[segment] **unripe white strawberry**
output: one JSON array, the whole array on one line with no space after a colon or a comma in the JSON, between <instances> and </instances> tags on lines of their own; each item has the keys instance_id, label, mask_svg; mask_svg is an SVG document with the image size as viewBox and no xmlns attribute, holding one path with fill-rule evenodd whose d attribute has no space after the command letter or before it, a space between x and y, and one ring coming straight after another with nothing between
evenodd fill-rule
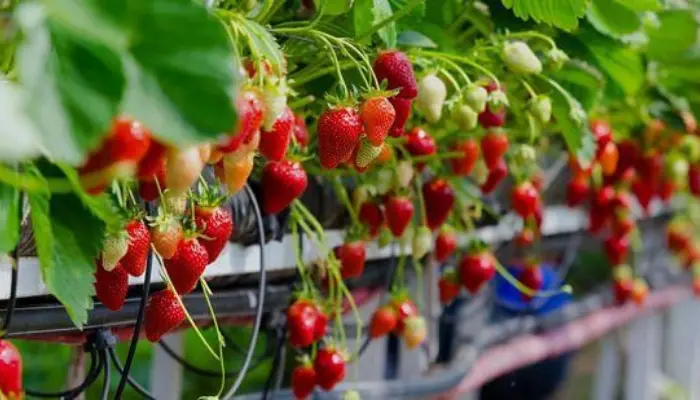
<instances>
[{"instance_id":1,"label":"unripe white strawberry","mask_svg":"<svg viewBox=\"0 0 700 400\"><path fill-rule=\"evenodd\" d=\"M465 104L458 104L453 108L452 113L452 117L454 121L462 131L470 131L476 128L478 123L478 113L472 109L469 105Z\"/></svg>"},{"instance_id":2,"label":"unripe white strawberry","mask_svg":"<svg viewBox=\"0 0 700 400\"><path fill-rule=\"evenodd\" d=\"M533 99L530 103L530 110L537 121L544 125L548 124L550 122L552 113L552 104L551 100L548 96L544 95L540 95Z\"/></svg>"},{"instance_id":3,"label":"unripe white strawberry","mask_svg":"<svg viewBox=\"0 0 700 400\"><path fill-rule=\"evenodd\" d=\"M378 173L376 182L375 187L378 195L383 195L387 193L392 189L393 185L393 172L388 169L381 169Z\"/></svg>"},{"instance_id":4,"label":"unripe white strawberry","mask_svg":"<svg viewBox=\"0 0 700 400\"><path fill-rule=\"evenodd\" d=\"M472 84L465 91L464 95L464 99L465 103L478 113L485 111L486 104L488 97L488 91L484 87Z\"/></svg>"},{"instance_id":5,"label":"unripe white strawberry","mask_svg":"<svg viewBox=\"0 0 700 400\"><path fill-rule=\"evenodd\" d=\"M287 98L288 90L285 79L271 79L266 82L263 91L263 99L266 110L263 120L263 129L266 131L271 131L275 122L282 114L287 106Z\"/></svg>"},{"instance_id":6,"label":"unripe white strawberry","mask_svg":"<svg viewBox=\"0 0 700 400\"><path fill-rule=\"evenodd\" d=\"M107 271L112 271L127 252L129 243L129 238L126 232L110 233L103 241L102 258L102 267Z\"/></svg>"},{"instance_id":7,"label":"unripe white strawberry","mask_svg":"<svg viewBox=\"0 0 700 400\"><path fill-rule=\"evenodd\" d=\"M204 165L204 161L200 158L200 149L196 146L183 149L170 149L167 154L166 159L166 187L174 193L184 193L194 184L200 175Z\"/></svg>"},{"instance_id":8,"label":"unripe white strawberry","mask_svg":"<svg viewBox=\"0 0 700 400\"><path fill-rule=\"evenodd\" d=\"M402 333L402 337L409 349L414 348L423 343L427 336L427 325L425 319L421 316L413 316L407 317L404 322L404 329Z\"/></svg>"},{"instance_id":9,"label":"unripe white strawberry","mask_svg":"<svg viewBox=\"0 0 700 400\"><path fill-rule=\"evenodd\" d=\"M362 138L360 142L355 161L356 166L360 168L364 168L366 167L375 160L377 156L381 153L383 145L377 146L373 146L366 138Z\"/></svg>"},{"instance_id":10,"label":"unripe white strawberry","mask_svg":"<svg viewBox=\"0 0 700 400\"><path fill-rule=\"evenodd\" d=\"M414 168L412 162L407 160L403 160L398 163L396 167L396 174L397 182L398 186L404 188L409 187L414 176Z\"/></svg>"},{"instance_id":11,"label":"unripe white strawberry","mask_svg":"<svg viewBox=\"0 0 700 400\"><path fill-rule=\"evenodd\" d=\"M413 239L412 246L413 253L414 257L419 259L423 257L430 251L433 241L432 234L429 228L425 226L420 226L416 231Z\"/></svg>"},{"instance_id":12,"label":"unripe white strawberry","mask_svg":"<svg viewBox=\"0 0 700 400\"><path fill-rule=\"evenodd\" d=\"M497 112L505 107L509 106L508 98L505 92L501 90L496 90L488 94L488 103L489 109L493 112Z\"/></svg>"},{"instance_id":13,"label":"unripe white strawberry","mask_svg":"<svg viewBox=\"0 0 700 400\"><path fill-rule=\"evenodd\" d=\"M429 122L434 123L439 121L442 113L442 109L447 95L447 89L444 82L434 74L429 74L422 78L418 85L418 95L416 99L416 105L421 111Z\"/></svg>"},{"instance_id":14,"label":"unripe white strawberry","mask_svg":"<svg viewBox=\"0 0 700 400\"><path fill-rule=\"evenodd\" d=\"M501 57L506 65L513 73L526 75L529 74L538 74L542 72L542 64L529 46L524 41L512 41L504 44L502 51Z\"/></svg>"}]
</instances>

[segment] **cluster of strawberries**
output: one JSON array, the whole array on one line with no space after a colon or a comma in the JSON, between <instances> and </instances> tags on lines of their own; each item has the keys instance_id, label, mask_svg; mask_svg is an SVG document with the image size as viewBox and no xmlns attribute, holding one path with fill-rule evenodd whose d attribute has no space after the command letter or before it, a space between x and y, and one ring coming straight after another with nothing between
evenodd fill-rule
<instances>
[{"instance_id":1,"label":"cluster of strawberries","mask_svg":"<svg viewBox=\"0 0 700 400\"><path fill-rule=\"evenodd\" d=\"M425 341L427 334L427 324L425 319L421 316L417 307L414 302L410 299L406 293L395 293L389 302L376 310L371 318L369 328L369 334L372 339L380 338L390 333L402 338L405 342L408 348L414 348Z\"/></svg>"}]
</instances>

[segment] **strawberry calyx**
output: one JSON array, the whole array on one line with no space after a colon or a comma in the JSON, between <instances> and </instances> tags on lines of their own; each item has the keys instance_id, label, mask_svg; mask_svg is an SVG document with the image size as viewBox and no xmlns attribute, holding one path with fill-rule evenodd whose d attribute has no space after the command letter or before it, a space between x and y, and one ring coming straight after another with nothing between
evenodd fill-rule
<instances>
[{"instance_id":1,"label":"strawberry calyx","mask_svg":"<svg viewBox=\"0 0 700 400\"><path fill-rule=\"evenodd\" d=\"M467 253L471 255L474 255L487 252L489 248L488 244L483 240L481 239L472 239L467 246Z\"/></svg>"},{"instance_id":2,"label":"strawberry calyx","mask_svg":"<svg viewBox=\"0 0 700 400\"><path fill-rule=\"evenodd\" d=\"M205 215L210 215L226 200L226 196L224 196L218 183L212 184L208 184L201 180L198 186L198 193L192 193L191 198L195 205L198 213Z\"/></svg>"},{"instance_id":3,"label":"strawberry calyx","mask_svg":"<svg viewBox=\"0 0 700 400\"><path fill-rule=\"evenodd\" d=\"M378 97L389 98L397 95L401 91L398 89L390 90L385 87L381 87L377 89L368 90L359 95L361 99L366 100L371 98ZM385 86L387 85L382 85Z\"/></svg>"}]
</instances>

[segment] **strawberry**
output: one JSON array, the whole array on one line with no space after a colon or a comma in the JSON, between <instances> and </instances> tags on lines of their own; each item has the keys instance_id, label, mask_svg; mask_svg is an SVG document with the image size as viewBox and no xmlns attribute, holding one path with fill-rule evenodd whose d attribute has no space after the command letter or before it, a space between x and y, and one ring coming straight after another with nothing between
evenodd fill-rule
<instances>
[{"instance_id":1,"label":"strawberry","mask_svg":"<svg viewBox=\"0 0 700 400\"><path fill-rule=\"evenodd\" d=\"M530 47L523 41L513 41L511 42L506 42L503 46L501 54L501 58L509 70L517 74L523 75L538 74L542 72L542 64Z\"/></svg>"},{"instance_id":2,"label":"strawberry","mask_svg":"<svg viewBox=\"0 0 700 400\"><path fill-rule=\"evenodd\" d=\"M164 335L172 331L182 324L186 317L184 310L178 298L178 294L167 288L151 295L145 310L144 327L147 339L152 342L156 342Z\"/></svg>"},{"instance_id":3,"label":"strawberry","mask_svg":"<svg viewBox=\"0 0 700 400\"><path fill-rule=\"evenodd\" d=\"M198 147L194 146L189 148L179 149L169 149L166 156L167 163L166 168L166 174L165 178L167 188L177 193L182 193L187 191L198 179L204 166L204 162L201 158L200 152Z\"/></svg>"},{"instance_id":4,"label":"strawberry","mask_svg":"<svg viewBox=\"0 0 700 400\"><path fill-rule=\"evenodd\" d=\"M183 236L183 231L182 226L178 220L171 215L165 214L158 217L152 225L150 230L151 240L156 252L165 260L170 259L174 256L178 245Z\"/></svg>"},{"instance_id":5,"label":"strawberry","mask_svg":"<svg viewBox=\"0 0 700 400\"><path fill-rule=\"evenodd\" d=\"M267 79L263 88L263 101L265 105L265 112L263 116L263 129L268 131L271 130L276 121L284 112L287 105L287 98L288 88L284 79L275 79Z\"/></svg>"},{"instance_id":6,"label":"strawberry","mask_svg":"<svg viewBox=\"0 0 700 400\"><path fill-rule=\"evenodd\" d=\"M634 289L634 281L631 279L616 279L613 283L613 289L615 300L617 304L622 304L626 303L631 296Z\"/></svg>"},{"instance_id":7,"label":"strawberry","mask_svg":"<svg viewBox=\"0 0 700 400\"><path fill-rule=\"evenodd\" d=\"M196 239L192 237L184 237L178 244L177 250L174 256L170 259L164 261L165 267L174 287L179 294L185 294L192 291L209 263L209 258L206 248Z\"/></svg>"},{"instance_id":8,"label":"strawberry","mask_svg":"<svg viewBox=\"0 0 700 400\"><path fill-rule=\"evenodd\" d=\"M587 178L583 177L574 177L567 185L567 205L572 208L581 205L585 201L588 196L589 192L589 186Z\"/></svg>"},{"instance_id":9,"label":"strawberry","mask_svg":"<svg viewBox=\"0 0 700 400\"><path fill-rule=\"evenodd\" d=\"M299 348L311 346L317 339L316 328L319 313L318 308L313 305L310 301L303 299L298 299L287 309L287 324L289 335L289 342L291 346Z\"/></svg>"},{"instance_id":10,"label":"strawberry","mask_svg":"<svg viewBox=\"0 0 700 400\"><path fill-rule=\"evenodd\" d=\"M294 124L292 131L293 137L297 144L302 148L306 148L309 143L309 134L305 119L298 115L295 115Z\"/></svg>"},{"instance_id":11,"label":"strawberry","mask_svg":"<svg viewBox=\"0 0 700 400\"><path fill-rule=\"evenodd\" d=\"M380 82L386 80L388 90L401 89L397 97L408 99L414 99L418 94L418 89L415 76L411 62L404 53L394 50L380 52L374 62L373 67L374 72L377 78Z\"/></svg>"},{"instance_id":12,"label":"strawberry","mask_svg":"<svg viewBox=\"0 0 700 400\"><path fill-rule=\"evenodd\" d=\"M371 319L369 326L369 334L371 338L375 339L386 335L395 329L398 322L398 316L396 311L389 305L384 305L375 311Z\"/></svg>"},{"instance_id":13,"label":"strawberry","mask_svg":"<svg viewBox=\"0 0 700 400\"><path fill-rule=\"evenodd\" d=\"M467 132L474 130L478 124L478 113L472 109L469 105L465 104L459 104L453 107L451 115L452 119L457 125L460 130Z\"/></svg>"},{"instance_id":14,"label":"strawberry","mask_svg":"<svg viewBox=\"0 0 700 400\"><path fill-rule=\"evenodd\" d=\"M491 280L495 273L495 269L494 256L488 251L484 249L477 249L463 256L459 263L459 276L462 283L467 290L473 295L487 282Z\"/></svg>"},{"instance_id":15,"label":"strawberry","mask_svg":"<svg viewBox=\"0 0 700 400\"><path fill-rule=\"evenodd\" d=\"M432 243L432 235L431 231L428 227L424 226L420 226L415 232L412 242L412 248L413 256L417 259L423 258L430 250Z\"/></svg>"},{"instance_id":16,"label":"strawberry","mask_svg":"<svg viewBox=\"0 0 700 400\"><path fill-rule=\"evenodd\" d=\"M290 143L295 122L293 113L289 107L286 107L282 113L277 119L272 127L269 131L263 129L260 135L259 152L269 160L277 161L281 161L285 156Z\"/></svg>"},{"instance_id":17,"label":"strawberry","mask_svg":"<svg viewBox=\"0 0 700 400\"><path fill-rule=\"evenodd\" d=\"M391 305L395 311L397 315L397 324L392 332L397 335L402 335L404 331L406 319L413 316L417 316L419 314L418 309L413 301L409 298L405 296L396 296L391 301Z\"/></svg>"},{"instance_id":18,"label":"strawberry","mask_svg":"<svg viewBox=\"0 0 700 400\"><path fill-rule=\"evenodd\" d=\"M389 131L389 135L393 137L401 137L404 133L405 126L409 118L411 113L413 100L395 96L388 99L395 111L395 117L391 128Z\"/></svg>"},{"instance_id":19,"label":"strawberry","mask_svg":"<svg viewBox=\"0 0 700 400\"><path fill-rule=\"evenodd\" d=\"M466 88L464 95L464 100L467 105L479 114L485 111L488 97L488 90L484 87L477 85L473 84Z\"/></svg>"},{"instance_id":20,"label":"strawberry","mask_svg":"<svg viewBox=\"0 0 700 400\"><path fill-rule=\"evenodd\" d=\"M369 142L366 138L362 138L353 155L354 162L355 168L360 169L367 168L379 155L384 147L384 145L375 146Z\"/></svg>"},{"instance_id":21,"label":"strawberry","mask_svg":"<svg viewBox=\"0 0 700 400\"><path fill-rule=\"evenodd\" d=\"M400 188L408 188L412 181L415 173L413 165L410 160L404 160L397 163L395 171L396 173L396 182Z\"/></svg>"},{"instance_id":22,"label":"strawberry","mask_svg":"<svg viewBox=\"0 0 700 400\"><path fill-rule=\"evenodd\" d=\"M481 185L481 191L485 194L489 194L494 191L500 182L506 177L508 173L506 161L502 157L498 164L494 168L489 170L486 181Z\"/></svg>"},{"instance_id":23,"label":"strawberry","mask_svg":"<svg viewBox=\"0 0 700 400\"><path fill-rule=\"evenodd\" d=\"M700 297L700 278L696 277L695 276L692 283L693 293L696 298Z\"/></svg>"},{"instance_id":24,"label":"strawberry","mask_svg":"<svg viewBox=\"0 0 700 400\"><path fill-rule=\"evenodd\" d=\"M405 146L406 150L413 156L422 156L435 154L437 150L437 146L433 137L425 130L419 127L415 127L406 134L407 140Z\"/></svg>"},{"instance_id":25,"label":"strawberry","mask_svg":"<svg viewBox=\"0 0 700 400\"><path fill-rule=\"evenodd\" d=\"M666 242L667 246L672 252L677 253L685 251L690 247L692 240L692 230L688 224L679 220L670 222L666 228Z\"/></svg>"},{"instance_id":26,"label":"strawberry","mask_svg":"<svg viewBox=\"0 0 700 400\"><path fill-rule=\"evenodd\" d=\"M524 218L534 215L536 209L540 203L540 194L530 181L526 181L519 184L513 189L511 197L511 205L517 214Z\"/></svg>"},{"instance_id":27,"label":"strawberry","mask_svg":"<svg viewBox=\"0 0 700 400\"><path fill-rule=\"evenodd\" d=\"M202 236L197 239L207 252L209 264L216 260L228 241L233 231L233 221L231 213L228 209L220 206L212 207L205 207L195 206L195 221L196 225L201 231Z\"/></svg>"},{"instance_id":28,"label":"strawberry","mask_svg":"<svg viewBox=\"0 0 700 400\"><path fill-rule=\"evenodd\" d=\"M526 265L524 269L521 272L519 279L522 284L533 291L538 292L542 287L544 282L542 273L541 268L537 265ZM530 301L535 295L527 293L522 293L522 296L525 301Z\"/></svg>"},{"instance_id":29,"label":"strawberry","mask_svg":"<svg viewBox=\"0 0 700 400\"><path fill-rule=\"evenodd\" d=\"M385 216L384 209L382 205L369 202L364 202L360 207L358 214L359 219L365 226L369 234L370 238L376 238L382 228L385 224Z\"/></svg>"},{"instance_id":30,"label":"strawberry","mask_svg":"<svg viewBox=\"0 0 700 400\"><path fill-rule=\"evenodd\" d=\"M609 185L600 188L596 191L593 192L592 202L592 206L596 207L606 212L611 210L614 201L616 197L615 191L613 187Z\"/></svg>"},{"instance_id":31,"label":"strawberry","mask_svg":"<svg viewBox=\"0 0 700 400\"><path fill-rule=\"evenodd\" d=\"M437 123L440 119L442 114L442 110L447 94L447 88L444 82L434 74L431 73L423 77L418 84L418 95L416 99L416 105L422 112L427 120L431 123Z\"/></svg>"},{"instance_id":32,"label":"strawberry","mask_svg":"<svg viewBox=\"0 0 700 400\"><path fill-rule=\"evenodd\" d=\"M332 389L345 378L346 368L346 360L342 353L331 347L327 347L319 350L314 361L314 371L315 369L318 384L323 390L328 391Z\"/></svg>"},{"instance_id":33,"label":"strawberry","mask_svg":"<svg viewBox=\"0 0 700 400\"><path fill-rule=\"evenodd\" d=\"M255 132L259 130L262 124L265 106L262 100L262 95L256 88L244 87L236 98L236 107L238 115L238 120L236 128L233 134L219 143L218 149L225 153L232 153L239 149L242 144L252 138Z\"/></svg>"},{"instance_id":34,"label":"strawberry","mask_svg":"<svg viewBox=\"0 0 700 400\"><path fill-rule=\"evenodd\" d=\"M631 299L636 305L640 306L644 304L648 296L648 291L649 293L648 287L645 281L641 279L635 279L634 284L631 295Z\"/></svg>"},{"instance_id":35,"label":"strawberry","mask_svg":"<svg viewBox=\"0 0 700 400\"><path fill-rule=\"evenodd\" d=\"M537 236L537 234L533 228L525 226L517 235L515 238L516 245L519 247L527 247L533 244Z\"/></svg>"},{"instance_id":36,"label":"strawberry","mask_svg":"<svg viewBox=\"0 0 700 400\"><path fill-rule=\"evenodd\" d=\"M634 193L637 200L642 209L646 212L648 212L648 209L654 194L653 188L648 181L645 181L640 178L634 181L631 187L632 192Z\"/></svg>"},{"instance_id":37,"label":"strawberry","mask_svg":"<svg viewBox=\"0 0 700 400\"><path fill-rule=\"evenodd\" d=\"M307 186L307 175L301 164L290 161L271 161L266 164L263 170L261 180L262 202L262 207L265 212L269 214L277 214L289 206L292 202L303 194Z\"/></svg>"},{"instance_id":38,"label":"strawberry","mask_svg":"<svg viewBox=\"0 0 700 400\"><path fill-rule=\"evenodd\" d=\"M626 214L615 216L612 222L613 233L617 236L625 236L629 234L635 227L635 222L633 218L628 213L624 213Z\"/></svg>"},{"instance_id":39,"label":"strawberry","mask_svg":"<svg viewBox=\"0 0 700 400\"><path fill-rule=\"evenodd\" d=\"M364 270L366 255L366 247L364 241L356 241L352 242L347 242L340 246L337 246L334 250L335 256L340 261L342 277L346 279L361 276Z\"/></svg>"},{"instance_id":40,"label":"strawberry","mask_svg":"<svg viewBox=\"0 0 700 400\"><path fill-rule=\"evenodd\" d=\"M128 251L129 245L129 235L123 231L122 232L112 233L107 235L102 244L101 261L102 268L108 271L112 271L115 267Z\"/></svg>"},{"instance_id":41,"label":"strawberry","mask_svg":"<svg viewBox=\"0 0 700 400\"><path fill-rule=\"evenodd\" d=\"M425 205L426 218L428 227L432 230L436 229L444 223L452 210L455 200L455 195L454 191L447 181L435 178L430 181L425 183L422 189Z\"/></svg>"},{"instance_id":42,"label":"strawberry","mask_svg":"<svg viewBox=\"0 0 700 400\"><path fill-rule=\"evenodd\" d=\"M143 221L137 219L130 221L125 228L129 238L129 243L127 252L121 260L122 267L131 275L137 277L142 275L145 270L150 248L151 238L150 233L146 225Z\"/></svg>"},{"instance_id":43,"label":"strawberry","mask_svg":"<svg viewBox=\"0 0 700 400\"><path fill-rule=\"evenodd\" d=\"M364 101L360 108L360 113L367 139L373 146L379 146L383 144L385 139L394 123L396 115L396 111L391 103L386 97L380 96L373 96Z\"/></svg>"},{"instance_id":44,"label":"strawberry","mask_svg":"<svg viewBox=\"0 0 700 400\"><path fill-rule=\"evenodd\" d=\"M636 167L638 176L645 182L653 187L659 180L661 178L663 167L663 161L659 151L651 150L642 156L638 161Z\"/></svg>"},{"instance_id":45,"label":"strawberry","mask_svg":"<svg viewBox=\"0 0 700 400\"><path fill-rule=\"evenodd\" d=\"M305 362L295 367L293 371L292 370L291 381L292 391L297 399L306 399L313 391L316 385L316 373L310 361L306 360Z\"/></svg>"},{"instance_id":46,"label":"strawberry","mask_svg":"<svg viewBox=\"0 0 700 400\"><path fill-rule=\"evenodd\" d=\"M597 159L601 167L602 171L605 176L609 176L613 175L616 171L619 158L619 153L617 145L614 142L610 141L598 152Z\"/></svg>"},{"instance_id":47,"label":"strawberry","mask_svg":"<svg viewBox=\"0 0 700 400\"><path fill-rule=\"evenodd\" d=\"M529 109L532 114L538 122L542 125L547 125L551 121L552 111L552 101L548 96L544 95L540 95L533 99L529 103Z\"/></svg>"},{"instance_id":48,"label":"strawberry","mask_svg":"<svg viewBox=\"0 0 700 400\"><path fill-rule=\"evenodd\" d=\"M0 339L0 398L5 398L9 400L15 400L24 399L24 394L22 378L23 366L23 362L22 357L18 349L10 342L6 340Z\"/></svg>"},{"instance_id":49,"label":"strawberry","mask_svg":"<svg viewBox=\"0 0 700 400\"><path fill-rule=\"evenodd\" d=\"M421 316L416 315L406 318L404 324L404 328L402 336L408 348L412 349L423 343L427 336L427 324L425 319Z\"/></svg>"},{"instance_id":50,"label":"strawberry","mask_svg":"<svg viewBox=\"0 0 700 400\"><path fill-rule=\"evenodd\" d=\"M255 152L251 151L242 157L227 154L214 167L215 174L224 186L229 194L234 194L240 191L244 186L253 169L254 165Z\"/></svg>"},{"instance_id":51,"label":"strawberry","mask_svg":"<svg viewBox=\"0 0 700 400\"><path fill-rule=\"evenodd\" d=\"M478 119L480 125L485 129L496 128L501 127L505 124L506 120L506 111L504 108L499 110L494 110L489 106L487 106L484 111L479 114Z\"/></svg>"},{"instance_id":52,"label":"strawberry","mask_svg":"<svg viewBox=\"0 0 700 400\"><path fill-rule=\"evenodd\" d=\"M484 160L489 170L492 170L496 168L509 146L509 142L508 138L504 132L500 130L491 129L487 133L481 140L481 149Z\"/></svg>"},{"instance_id":53,"label":"strawberry","mask_svg":"<svg viewBox=\"0 0 700 400\"><path fill-rule=\"evenodd\" d=\"M137 178L140 180L150 181L156 178L164 170L165 162L165 155L167 150L166 146L155 140L152 140L148 149L142 159L139 161L137 173Z\"/></svg>"},{"instance_id":54,"label":"strawberry","mask_svg":"<svg viewBox=\"0 0 700 400\"><path fill-rule=\"evenodd\" d=\"M471 172L476 162L479 158L480 152L479 146L475 140L470 138L456 143L452 146L451 151L455 152L459 152L463 154L463 156L458 158L453 158L451 162L452 171L455 175L464 176L468 176Z\"/></svg>"},{"instance_id":55,"label":"strawberry","mask_svg":"<svg viewBox=\"0 0 700 400\"><path fill-rule=\"evenodd\" d=\"M110 272L100 266L99 261L95 273L95 280L94 285L97 297L104 306L113 311L117 311L122 308L127 295L128 285L128 273L119 263Z\"/></svg>"},{"instance_id":56,"label":"strawberry","mask_svg":"<svg viewBox=\"0 0 700 400\"><path fill-rule=\"evenodd\" d=\"M667 202L671 199L673 195L676 190L676 184L673 182L666 179L662 179L657 186L657 193L659 197L660 197L662 201Z\"/></svg>"},{"instance_id":57,"label":"strawberry","mask_svg":"<svg viewBox=\"0 0 700 400\"><path fill-rule=\"evenodd\" d=\"M386 210L386 214L388 225L393 235L397 238L402 236L413 218L414 210L414 205L407 197L397 196L391 196L385 204Z\"/></svg>"},{"instance_id":58,"label":"strawberry","mask_svg":"<svg viewBox=\"0 0 700 400\"><path fill-rule=\"evenodd\" d=\"M440 263L444 262L455 252L457 245L457 238L453 228L447 226L443 226L436 238L435 243L435 259Z\"/></svg>"},{"instance_id":59,"label":"strawberry","mask_svg":"<svg viewBox=\"0 0 700 400\"><path fill-rule=\"evenodd\" d=\"M610 126L606 121L598 119L590 120L589 128L595 139L597 144L598 151L601 151L606 145L612 141L612 130Z\"/></svg>"},{"instance_id":60,"label":"strawberry","mask_svg":"<svg viewBox=\"0 0 700 400\"><path fill-rule=\"evenodd\" d=\"M316 312L316 319L314 324L313 333L313 337L314 341L319 341L323 339L326 334L328 329L329 317L318 305L314 305Z\"/></svg>"},{"instance_id":61,"label":"strawberry","mask_svg":"<svg viewBox=\"0 0 700 400\"><path fill-rule=\"evenodd\" d=\"M440 302L445 305L450 304L459 294L460 288L459 283L459 279L454 269L449 269L444 271L438 282L438 286Z\"/></svg>"},{"instance_id":62,"label":"strawberry","mask_svg":"<svg viewBox=\"0 0 700 400\"><path fill-rule=\"evenodd\" d=\"M618 265L623 264L626 262L630 246L629 239L625 236L616 236L614 235L605 240L604 244L605 252L611 265Z\"/></svg>"},{"instance_id":63,"label":"strawberry","mask_svg":"<svg viewBox=\"0 0 700 400\"><path fill-rule=\"evenodd\" d=\"M635 141L628 139L617 144L619 156L615 177L621 177L629 170L633 168L638 163L639 155L639 147Z\"/></svg>"},{"instance_id":64,"label":"strawberry","mask_svg":"<svg viewBox=\"0 0 700 400\"><path fill-rule=\"evenodd\" d=\"M164 159L159 168L154 175L154 179L148 180L141 180L139 183L139 194L142 199L149 202L158 199L160 194L159 189L163 192L166 188L166 163Z\"/></svg>"},{"instance_id":65,"label":"strawberry","mask_svg":"<svg viewBox=\"0 0 700 400\"><path fill-rule=\"evenodd\" d=\"M325 168L335 168L341 163L349 159L358 143L360 136L363 132L363 124L357 111L348 107L336 107L327 110L322 113L317 124L318 145L318 149L321 165Z\"/></svg>"}]
</instances>

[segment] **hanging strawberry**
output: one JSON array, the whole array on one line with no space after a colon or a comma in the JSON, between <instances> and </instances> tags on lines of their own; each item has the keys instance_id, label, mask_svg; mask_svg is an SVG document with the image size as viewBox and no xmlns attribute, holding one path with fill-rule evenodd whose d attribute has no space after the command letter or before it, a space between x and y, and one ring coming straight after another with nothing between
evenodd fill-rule
<instances>
[{"instance_id":1,"label":"hanging strawberry","mask_svg":"<svg viewBox=\"0 0 700 400\"><path fill-rule=\"evenodd\" d=\"M289 206L293 201L301 196L306 189L308 181L307 175L300 163L286 160L284 161L271 161L266 164L263 170L261 179L262 207L264 212L270 214L277 214Z\"/></svg>"},{"instance_id":2,"label":"hanging strawberry","mask_svg":"<svg viewBox=\"0 0 700 400\"><path fill-rule=\"evenodd\" d=\"M473 241L469 246L467 253L463 256L459 263L459 276L462 283L467 290L473 295L477 293L479 289L495 275L495 260L494 256L488 249L485 243L478 241Z\"/></svg>"},{"instance_id":3,"label":"hanging strawberry","mask_svg":"<svg viewBox=\"0 0 700 400\"><path fill-rule=\"evenodd\" d=\"M416 99L416 105L419 110L421 110L426 119L431 123L437 123L440 119L442 114L442 110L447 94L447 89L444 82L434 74L428 74L421 79L418 85L418 95Z\"/></svg>"},{"instance_id":4,"label":"hanging strawberry","mask_svg":"<svg viewBox=\"0 0 700 400\"><path fill-rule=\"evenodd\" d=\"M18 349L10 342L6 340L0 339L0 398L6 398L9 400L15 400L24 399L24 394L22 377L23 369L23 362L22 357Z\"/></svg>"},{"instance_id":5,"label":"hanging strawberry","mask_svg":"<svg viewBox=\"0 0 700 400\"><path fill-rule=\"evenodd\" d=\"M455 196L454 191L447 181L435 178L424 184L422 190L425 203L425 208L427 223L428 227L432 230L439 228L446 220L453 208L455 201Z\"/></svg>"},{"instance_id":6,"label":"hanging strawberry","mask_svg":"<svg viewBox=\"0 0 700 400\"><path fill-rule=\"evenodd\" d=\"M355 148L359 143L360 135L365 131L359 114L355 109L348 107L337 106L324 111L321 115L317 124L318 150L321 165L325 168L333 169L350 158Z\"/></svg>"}]
</instances>

